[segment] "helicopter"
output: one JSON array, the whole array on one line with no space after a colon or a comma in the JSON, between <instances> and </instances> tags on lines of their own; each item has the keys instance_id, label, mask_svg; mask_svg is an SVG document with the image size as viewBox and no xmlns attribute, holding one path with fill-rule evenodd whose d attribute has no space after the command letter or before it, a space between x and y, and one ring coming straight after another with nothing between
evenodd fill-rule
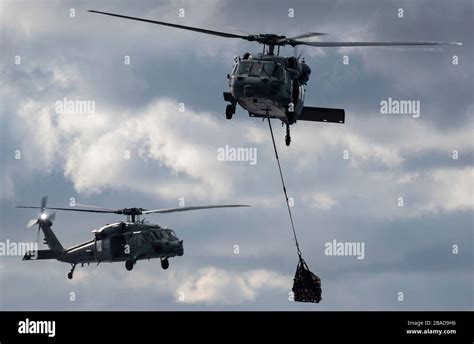
<instances>
[{"instance_id":1,"label":"helicopter","mask_svg":"<svg viewBox=\"0 0 474 344\"><path fill-rule=\"evenodd\" d=\"M157 213L161 214L186 211L215 208L250 207L246 205L221 205L191 206L175 208L149 210L142 208L125 208L116 210L107 208L76 204L79 208L47 207L47 195L41 199L40 206L15 206L15 208L21 208L40 209L40 214L38 218L33 219L28 222L27 228L31 228L38 224L38 237L40 229L44 235L44 242L50 249L43 250L29 251L25 253L23 260L39 260L52 259L71 264L71 269L67 276L71 280L77 264L85 264L107 262L111 263L124 261L126 270L131 271L138 260L160 258L162 268L166 270L169 266L169 258L184 255L183 241L178 238L174 230L150 223L141 218L142 215ZM126 221L108 224L93 230L94 236L92 240L65 249L55 235L51 227L55 218L55 212L47 214L44 210L52 210L125 215Z\"/></svg>"},{"instance_id":2,"label":"helicopter","mask_svg":"<svg viewBox=\"0 0 474 344\"><path fill-rule=\"evenodd\" d=\"M290 37L274 34L251 34L243 35L194 27L94 10L89 10L89 12L176 28L227 38L241 39L263 45L262 52L255 55L248 53L235 57L232 72L228 75L230 92L223 92L224 100L229 103L226 107L226 118L230 120L235 113L237 104L247 111L250 117L279 119L286 128L285 142L287 147L291 144L290 126L300 120L343 124L345 120L345 109L304 106L305 88L311 73L311 68L306 64L303 58L300 62L301 55L288 57L280 56L280 47L289 46L294 48L298 46L325 47L358 47L381 46L424 46L447 45L463 45L459 42L435 42L431 41L409 42L310 42L300 40L307 38L326 35L326 33L314 32L309 32Z\"/></svg>"}]
</instances>

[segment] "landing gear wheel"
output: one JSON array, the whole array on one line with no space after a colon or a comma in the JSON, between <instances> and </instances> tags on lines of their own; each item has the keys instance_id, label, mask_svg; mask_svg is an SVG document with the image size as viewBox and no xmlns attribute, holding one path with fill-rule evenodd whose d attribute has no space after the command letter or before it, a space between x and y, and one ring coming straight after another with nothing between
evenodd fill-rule
<instances>
[{"instance_id":1,"label":"landing gear wheel","mask_svg":"<svg viewBox=\"0 0 474 344\"><path fill-rule=\"evenodd\" d=\"M161 266L164 270L168 269L169 265L169 262L167 258L166 259L162 259L161 262Z\"/></svg>"},{"instance_id":2,"label":"landing gear wheel","mask_svg":"<svg viewBox=\"0 0 474 344\"><path fill-rule=\"evenodd\" d=\"M132 260L127 260L125 263L126 270L131 271L133 269L134 263Z\"/></svg>"},{"instance_id":3,"label":"landing gear wheel","mask_svg":"<svg viewBox=\"0 0 474 344\"><path fill-rule=\"evenodd\" d=\"M67 275L68 279L72 279L73 278L73 274L76 264L71 264L72 267L71 270Z\"/></svg>"},{"instance_id":4,"label":"landing gear wheel","mask_svg":"<svg viewBox=\"0 0 474 344\"><path fill-rule=\"evenodd\" d=\"M235 108L232 104L228 104L226 107L226 117L228 120L232 119L233 115L235 112Z\"/></svg>"}]
</instances>

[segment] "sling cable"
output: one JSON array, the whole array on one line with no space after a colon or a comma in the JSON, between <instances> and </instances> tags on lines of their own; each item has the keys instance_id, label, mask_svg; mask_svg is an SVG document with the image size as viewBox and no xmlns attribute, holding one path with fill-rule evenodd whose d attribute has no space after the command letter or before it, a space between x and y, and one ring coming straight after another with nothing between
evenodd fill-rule
<instances>
[{"instance_id":1,"label":"sling cable","mask_svg":"<svg viewBox=\"0 0 474 344\"><path fill-rule=\"evenodd\" d=\"M312 302L319 303L321 300L321 282L320 278L310 271L306 263L302 257L302 253L299 246L290 205L289 206L289 201L279 158L276 146L271 123L270 118L267 117L277 163L279 171L284 194L285 200L287 207L292 230L299 260L294 278L293 288L292 289L294 296L294 300L297 302Z\"/></svg>"}]
</instances>

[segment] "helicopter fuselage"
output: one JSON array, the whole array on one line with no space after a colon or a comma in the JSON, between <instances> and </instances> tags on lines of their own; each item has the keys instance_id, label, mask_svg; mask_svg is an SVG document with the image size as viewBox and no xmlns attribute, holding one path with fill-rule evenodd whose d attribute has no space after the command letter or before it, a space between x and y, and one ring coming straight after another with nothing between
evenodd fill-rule
<instances>
[{"instance_id":1,"label":"helicopter fuselage","mask_svg":"<svg viewBox=\"0 0 474 344\"><path fill-rule=\"evenodd\" d=\"M98 262L113 262L130 260L134 261L145 259L162 258L164 259L177 256L182 256L184 252L183 245L183 241L178 239L173 230L161 227L157 224L128 222L117 222L119 223L110 224L93 231L96 237L92 240L67 249L58 257L58 260L72 264Z\"/></svg>"},{"instance_id":2,"label":"helicopter fuselage","mask_svg":"<svg viewBox=\"0 0 474 344\"><path fill-rule=\"evenodd\" d=\"M127 270L132 270L137 260L160 258L163 269L167 269L169 265L168 258L184 255L183 241L177 238L173 230L155 224L139 222L118 222L104 226L93 231L94 239L63 250L51 228L53 222L45 220L38 223L45 236L45 243L49 246L50 250L39 250L35 252L27 252L23 258L25 260L55 259L72 265L72 269L68 276L71 280L74 269L77 264L84 264L108 262L121 262L125 261Z\"/></svg>"},{"instance_id":3,"label":"helicopter fuselage","mask_svg":"<svg viewBox=\"0 0 474 344\"><path fill-rule=\"evenodd\" d=\"M259 54L254 57L246 52L242 57L235 57L232 72L228 75L230 92L223 92L224 100L230 103L226 108L226 118L230 120L235 113L237 104L248 111L250 117L269 118L275 118L281 120L286 126L285 142L288 147L291 141L289 126L300 120L307 121L339 123L344 123L345 113L343 109L315 107L304 107L305 93L305 87L312 69L303 61L299 62L299 57L286 57L270 54ZM274 48L269 50L273 52Z\"/></svg>"},{"instance_id":4,"label":"helicopter fuselage","mask_svg":"<svg viewBox=\"0 0 474 344\"><path fill-rule=\"evenodd\" d=\"M230 93L224 94L224 98L234 104L239 104L242 108L246 109L251 117L276 118L287 124L295 123L303 108L304 100L304 85L309 77L310 69L306 64L298 62L294 57L287 58L279 56L258 54L254 57L246 53L242 58L236 58L232 71L228 77L229 81Z\"/></svg>"}]
</instances>

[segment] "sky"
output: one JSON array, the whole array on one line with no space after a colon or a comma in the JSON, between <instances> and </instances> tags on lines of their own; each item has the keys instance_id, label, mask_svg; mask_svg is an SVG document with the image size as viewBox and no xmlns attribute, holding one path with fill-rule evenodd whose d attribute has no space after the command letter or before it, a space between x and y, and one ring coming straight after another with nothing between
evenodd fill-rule
<instances>
[{"instance_id":1,"label":"sky","mask_svg":"<svg viewBox=\"0 0 474 344\"><path fill-rule=\"evenodd\" d=\"M176 207L183 199L186 205L249 203L250 208L218 209L148 216L146 220L173 228L184 243L185 256L170 259L170 269L162 270L158 260L139 261L130 273L121 263L77 267L72 281L65 278L70 266L56 261L22 261L20 256L0 256L0 310L473 310L473 219L474 202L473 1L216 1L1 1L0 5L1 97L0 242L35 242L36 230L24 230L28 220L38 215L34 210L12 208L15 204L38 205L42 196L49 195L49 206L68 206L72 197L79 203L115 208L142 207L150 209ZM464 45L432 48L302 48L300 52L313 71L306 89L305 105L345 108L346 124L299 122L293 126L291 147L284 146L284 128L273 120L273 127L292 207L296 229L305 261L322 280L323 300L318 305L292 302L290 293L298 261L267 123L252 118L240 107L231 121L226 120L222 92L229 90L226 75L231 71L234 56L262 50L256 43L210 36L89 13L88 8L236 33L274 33L289 36L312 31L329 33L320 40L457 41ZM92 229L123 219L114 215L63 213L57 213L53 229L64 247L92 239ZM380 113L380 103L389 99L419 101L421 115ZM218 160L218 149L225 147L257 149L257 163ZM326 247L334 241L363 243L364 257L327 255ZM94 101L94 114L57 113L56 104L64 99ZM287 57L295 53L291 47L281 50Z\"/></svg>"}]
</instances>

